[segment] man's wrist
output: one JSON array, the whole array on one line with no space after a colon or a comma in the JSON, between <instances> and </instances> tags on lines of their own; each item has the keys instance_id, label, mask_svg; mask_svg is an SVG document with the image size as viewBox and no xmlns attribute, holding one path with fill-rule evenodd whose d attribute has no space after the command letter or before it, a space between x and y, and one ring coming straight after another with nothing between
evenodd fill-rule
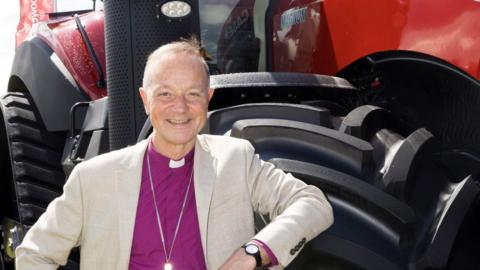
<instances>
[{"instance_id":1,"label":"man's wrist","mask_svg":"<svg viewBox=\"0 0 480 270\"><path fill-rule=\"evenodd\" d=\"M256 244L252 242L249 242L245 244L241 247L244 249L245 254L252 258L254 258L256 263L256 267L259 267L263 265L262 262L261 251L260 247Z\"/></svg>"},{"instance_id":2,"label":"man's wrist","mask_svg":"<svg viewBox=\"0 0 480 270\"><path fill-rule=\"evenodd\" d=\"M272 250L268 247L268 245L261 241L257 239L252 239L250 242L255 244L260 247L260 252L262 259L262 265L270 267L270 266L274 266L278 265L277 257L273 254Z\"/></svg>"},{"instance_id":3,"label":"man's wrist","mask_svg":"<svg viewBox=\"0 0 480 270\"><path fill-rule=\"evenodd\" d=\"M259 248L261 260L261 266L269 266L271 262L270 257L265 247L265 245L263 242L253 239L248 243L251 243L255 245Z\"/></svg>"}]
</instances>

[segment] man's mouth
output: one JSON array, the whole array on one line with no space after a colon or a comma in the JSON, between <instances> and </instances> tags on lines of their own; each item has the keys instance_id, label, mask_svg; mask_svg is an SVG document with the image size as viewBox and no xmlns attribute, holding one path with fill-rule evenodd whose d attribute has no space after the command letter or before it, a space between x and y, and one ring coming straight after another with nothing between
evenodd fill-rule
<instances>
[{"instance_id":1,"label":"man's mouth","mask_svg":"<svg viewBox=\"0 0 480 270\"><path fill-rule=\"evenodd\" d=\"M181 125L186 124L191 121L190 120L190 119L179 120L173 119L168 119L167 122L169 122L170 124L177 125Z\"/></svg>"}]
</instances>

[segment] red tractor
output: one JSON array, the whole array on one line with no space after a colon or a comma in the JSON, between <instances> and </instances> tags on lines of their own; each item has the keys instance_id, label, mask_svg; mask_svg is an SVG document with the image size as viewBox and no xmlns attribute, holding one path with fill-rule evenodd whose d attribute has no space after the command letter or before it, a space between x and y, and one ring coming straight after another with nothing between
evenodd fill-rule
<instances>
[{"instance_id":1,"label":"red tractor","mask_svg":"<svg viewBox=\"0 0 480 270\"><path fill-rule=\"evenodd\" d=\"M208 123L202 132L248 139L262 158L324 190L334 208L335 222L330 229L312 241L287 269L478 269L480 265L480 185L480 123L476 117L480 116L480 2L476 0L443 0L437 1L403 0L392 1L292 0L261 1L249 0L103 0L103 11L85 10L48 14L48 21L36 23L25 40L18 44L6 95L1 98L0 148L2 244L0 269L13 269L14 249L21 241L25 232L43 212L50 201L60 194L66 178L76 164L97 155L129 145L147 137L152 130L138 97L146 56L163 43L194 35L202 40L211 73L211 86L216 89L208 112ZM65 269L78 269L78 251L74 251ZM268 222L268 217L257 216L258 229Z\"/></svg>"}]
</instances>

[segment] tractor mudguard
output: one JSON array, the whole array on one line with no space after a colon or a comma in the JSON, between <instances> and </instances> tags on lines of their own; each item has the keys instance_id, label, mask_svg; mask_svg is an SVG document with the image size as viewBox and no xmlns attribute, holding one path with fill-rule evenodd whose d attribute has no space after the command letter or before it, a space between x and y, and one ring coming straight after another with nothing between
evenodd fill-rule
<instances>
[{"instance_id":1,"label":"tractor mudguard","mask_svg":"<svg viewBox=\"0 0 480 270\"><path fill-rule=\"evenodd\" d=\"M80 89L72 76L56 54L44 41L38 38L34 38L24 42L17 48L12 69L11 76L16 77L22 81L33 100L45 125L47 131L63 131L68 130L70 122L69 117L69 111L73 104L83 101L88 101L87 97ZM8 91L19 91L17 84L18 80L10 79L8 87Z\"/></svg>"},{"instance_id":2,"label":"tractor mudguard","mask_svg":"<svg viewBox=\"0 0 480 270\"><path fill-rule=\"evenodd\" d=\"M467 149L474 152L478 156L480 152L480 125L477 119L480 112L478 105L480 101L480 82L469 74L441 59L428 55L415 52L401 51L388 51L370 55L353 63L336 75L349 81L361 90L362 99L365 104L375 105L390 110L393 115L403 123L410 127L410 132L422 127L425 127L440 140L442 147L454 149Z\"/></svg>"}]
</instances>

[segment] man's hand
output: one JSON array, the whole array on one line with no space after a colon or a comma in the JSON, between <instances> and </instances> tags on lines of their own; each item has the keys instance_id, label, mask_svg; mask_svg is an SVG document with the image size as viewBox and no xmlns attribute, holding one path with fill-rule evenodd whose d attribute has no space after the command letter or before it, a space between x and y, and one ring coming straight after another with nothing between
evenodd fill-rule
<instances>
[{"instance_id":1,"label":"man's hand","mask_svg":"<svg viewBox=\"0 0 480 270\"><path fill-rule=\"evenodd\" d=\"M256 261L254 257L251 256L246 254L243 248L239 248L233 255L229 257L225 263L221 266L219 270L251 270L255 269L256 265Z\"/></svg>"}]
</instances>

